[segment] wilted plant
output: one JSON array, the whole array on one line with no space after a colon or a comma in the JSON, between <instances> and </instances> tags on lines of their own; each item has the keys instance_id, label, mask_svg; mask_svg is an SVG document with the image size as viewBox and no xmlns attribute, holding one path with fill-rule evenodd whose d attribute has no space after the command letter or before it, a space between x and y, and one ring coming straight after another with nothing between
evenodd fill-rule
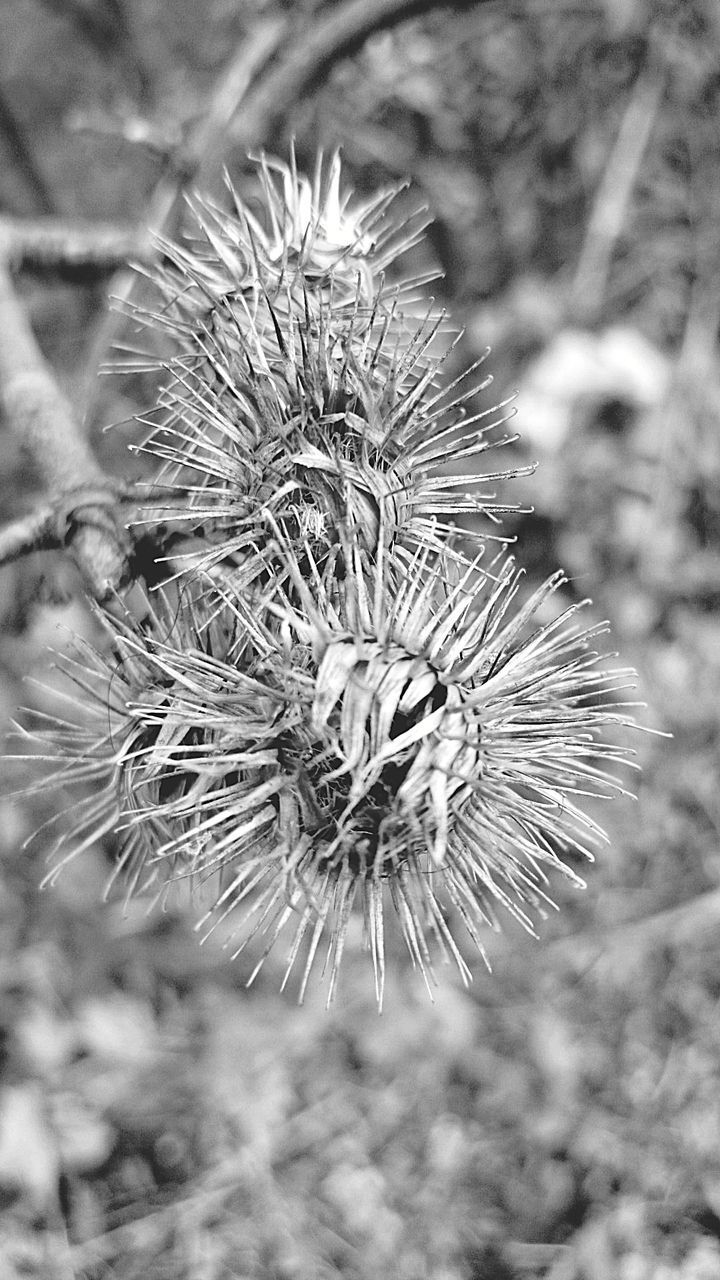
<instances>
[{"instance_id":1,"label":"wilted plant","mask_svg":"<svg viewBox=\"0 0 720 1280\"><path fill-rule=\"evenodd\" d=\"M511 466L484 476L476 471L488 451L506 443L503 407L464 414L479 388L465 375L443 391L438 376L449 345L441 316L417 311L424 280L387 285L384 273L418 233L391 218L392 192L360 204L341 194L338 158L311 183L278 161L260 163L265 218L253 217L235 195L233 214L196 201L197 236L182 247L163 243L166 266L155 278L164 306L141 314L143 325L174 340L144 451L160 461L139 527L171 525L184 540L143 611L106 610L107 648L86 647L64 666L83 695L83 711L37 732L61 782L94 784L61 838L62 861L112 831L123 843L118 867L129 889L163 892L186 876L216 885L205 928L231 915L240 949L258 935L265 942L257 968L282 935L290 938L287 972L301 967L301 997L322 944L333 996L352 910L361 906L381 1003L386 898L396 911L411 957L430 982L433 947L470 975L455 929L461 920L478 948L499 902L527 927L548 902L547 872L556 868L577 879L564 857L590 854L604 834L579 806L583 797L622 792L612 767L631 758L613 734L630 716L623 697L633 673L608 667L594 647L604 627L581 625L576 605L554 614L549 604L565 580L560 573L518 605L520 573L497 547L496 523L504 508L483 486L514 474ZM475 516L473 556L465 555L453 525L461 512Z\"/></svg>"}]
</instances>

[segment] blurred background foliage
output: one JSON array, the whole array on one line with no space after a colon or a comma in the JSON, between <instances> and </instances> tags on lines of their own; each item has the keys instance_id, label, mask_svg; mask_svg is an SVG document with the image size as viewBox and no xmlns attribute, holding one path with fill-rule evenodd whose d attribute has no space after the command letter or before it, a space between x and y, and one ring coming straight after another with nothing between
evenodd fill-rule
<instances>
[{"instance_id":1,"label":"blurred background foliage","mask_svg":"<svg viewBox=\"0 0 720 1280\"><path fill-rule=\"evenodd\" d=\"M638 805L616 803L609 816L611 842L581 894L553 885L561 909L534 942L512 926L487 940L493 975L479 970L469 991L441 970L433 1005L397 945L385 1015L377 1018L357 928L337 1004L327 1013L321 988L300 1011L278 991L279 963L271 960L248 993L252 956L230 964L216 939L200 949L184 904L159 917L102 897L112 848L91 849L42 894L48 840L24 841L57 807L53 796L10 797L20 771L5 765L0 813L0 1172L2 1276L92 1280L398 1276L402 1280L714 1280L720 1273L720 879L717 727L720 716L720 382L720 11L715 0L488 0L456 10L436 9L374 36L269 125L264 148L312 168L317 147L342 147L346 176L359 193L409 178L403 208L427 205L435 221L408 269L442 271L434 292L465 332L455 356L458 369L490 347L497 399L518 391L516 463L540 462L534 478L507 485L506 497L532 509L507 521L532 582L563 564L576 597L593 596L597 616L610 618L622 658L638 666L645 723L675 736L644 740ZM339 5L251 0L0 0L0 212L151 226L180 148L210 111L225 69L261 24L278 21L289 44L331 20ZM102 431L141 408L151 384L95 374L108 340L123 340L122 321L107 319L107 279L22 274L20 287L41 344L111 470L137 475L125 452L134 428ZM70 567L51 555L0 572L0 710L7 725L23 703L43 704L24 676L54 681L49 650L92 628ZM223 163L250 199L254 187L239 124L199 170L203 187L221 191ZM0 493L5 519L31 508L36 483L5 433ZM121 272L108 291L129 288Z\"/></svg>"}]
</instances>

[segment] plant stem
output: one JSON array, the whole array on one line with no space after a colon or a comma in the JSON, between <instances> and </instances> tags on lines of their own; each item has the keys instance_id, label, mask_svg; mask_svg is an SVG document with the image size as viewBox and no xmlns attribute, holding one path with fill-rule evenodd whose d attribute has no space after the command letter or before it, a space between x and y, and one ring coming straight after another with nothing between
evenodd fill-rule
<instances>
[{"instance_id":1,"label":"plant stem","mask_svg":"<svg viewBox=\"0 0 720 1280\"><path fill-rule=\"evenodd\" d=\"M61 391L38 346L24 310L16 294L2 245L0 245L0 331L4 335L0 348L0 409L22 450L55 503L67 508L65 523L67 543L94 596L105 599L127 581L129 542L114 513L118 487L105 475L85 439L70 404ZM33 525L40 545L47 545L48 523L41 513L31 517L23 538L7 536L10 558L17 558L21 547L28 551L27 534Z\"/></svg>"}]
</instances>

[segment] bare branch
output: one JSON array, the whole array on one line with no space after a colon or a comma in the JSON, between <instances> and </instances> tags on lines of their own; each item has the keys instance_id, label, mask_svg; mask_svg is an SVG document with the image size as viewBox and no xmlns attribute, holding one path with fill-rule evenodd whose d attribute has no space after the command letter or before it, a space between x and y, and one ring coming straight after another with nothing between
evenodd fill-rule
<instances>
[{"instance_id":1,"label":"bare branch","mask_svg":"<svg viewBox=\"0 0 720 1280\"><path fill-rule=\"evenodd\" d=\"M666 81L664 71L653 64L638 78L624 114L617 137L598 188L571 290L571 302L576 312L586 321L593 319L602 303L614 250L621 232L638 174L661 103Z\"/></svg>"},{"instance_id":2,"label":"bare branch","mask_svg":"<svg viewBox=\"0 0 720 1280\"><path fill-rule=\"evenodd\" d=\"M683 947L703 944L708 937L716 935L720 916L720 889L711 889L697 895L689 900L647 916L625 922L602 931L572 934L554 941L548 948L550 955L583 968L598 964L607 972L627 975L632 962L640 962L656 947Z\"/></svg>"},{"instance_id":3,"label":"bare branch","mask_svg":"<svg viewBox=\"0 0 720 1280\"><path fill-rule=\"evenodd\" d=\"M48 549L59 544L56 537L57 523L55 510L52 504L47 504L0 529L0 566L8 564L36 551Z\"/></svg>"},{"instance_id":4,"label":"bare branch","mask_svg":"<svg viewBox=\"0 0 720 1280\"><path fill-rule=\"evenodd\" d=\"M36 160L23 128L5 97L0 91L0 140L4 134L15 167L21 173L26 186L32 197L36 208L47 214L53 214L56 208L55 201L51 190Z\"/></svg>"},{"instance_id":5,"label":"bare branch","mask_svg":"<svg viewBox=\"0 0 720 1280\"><path fill-rule=\"evenodd\" d=\"M184 192L192 182L202 183L202 175L218 164L225 146L228 127L256 75L277 50L285 25L277 21L268 21L259 24L247 37L221 76L203 117L189 133L183 146L173 158L170 171L158 184L148 207L145 222L151 234L172 237L177 231ZM110 282L109 292L116 303L116 309L106 314L93 336L86 358L88 374L84 397L91 412L96 374L124 322L123 309L129 302L138 277L132 271L124 270Z\"/></svg>"},{"instance_id":6,"label":"bare branch","mask_svg":"<svg viewBox=\"0 0 720 1280\"><path fill-rule=\"evenodd\" d=\"M103 487L82 487L51 500L0 529L0 566L10 563L36 551L66 548L73 537L80 534L80 525L91 524L96 528L108 528L106 507L132 495L123 482L108 481Z\"/></svg>"},{"instance_id":7,"label":"bare branch","mask_svg":"<svg viewBox=\"0 0 720 1280\"><path fill-rule=\"evenodd\" d=\"M158 255L145 229L54 218L26 219L0 215L0 251L13 270L25 270L73 278L99 276L126 266L129 260L144 263L152 261Z\"/></svg>"},{"instance_id":8,"label":"bare branch","mask_svg":"<svg viewBox=\"0 0 720 1280\"><path fill-rule=\"evenodd\" d=\"M348 0L343 4L329 8L297 38L290 41L283 53L249 93L228 136L237 144L250 148L270 144L274 134L294 106L313 89L326 79L337 63L357 52L371 35L438 8L465 10L481 6L486 0L420 0Z\"/></svg>"},{"instance_id":9,"label":"bare branch","mask_svg":"<svg viewBox=\"0 0 720 1280\"><path fill-rule=\"evenodd\" d=\"M0 407L22 450L36 470L47 491L62 501L89 487L94 499L72 507L76 514L65 539L93 594L102 600L123 585L128 576L129 541L115 514L117 487L105 475L91 451L70 406L59 389L51 371L40 352L23 309L15 293L8 268L0 254L0 332L4 333L0 349ZM17 551L28 530L9 537L9 544ZM35 534L43 537L43 519L35 522Z\"/></svg>"},{"instance_id":10,"label":"bare branch","mask_svg":"<svg viewBox=\"0 0 720 1280\"><path fill-rule=\"evenodd\" d=\"M132 148L141 147L164 163L168 163L170 159L182 145L183 133L180 122L165 120L161 123L149 119L145 114L132 112L124 102L121 108L111 110L101 107L77 108L69 112L66 118L66 125L70 131L108 138Z\"/></svg>"},{"instance_id":11,"label":"bare branch","mask_svg":"<svg viewBox=\"0 0 720 1280\"><path fill-rule=\"evenodd\" d=\"M279 47L286 30L285 22L273 20L258 25L230 62L219 79L205 113L188 137L175 165L185 186L193 180L202 187L204 177L215 172L220 168L228 143L231 123L243 106L252 84L272 59Z\"/></svg>"}]
</instances>

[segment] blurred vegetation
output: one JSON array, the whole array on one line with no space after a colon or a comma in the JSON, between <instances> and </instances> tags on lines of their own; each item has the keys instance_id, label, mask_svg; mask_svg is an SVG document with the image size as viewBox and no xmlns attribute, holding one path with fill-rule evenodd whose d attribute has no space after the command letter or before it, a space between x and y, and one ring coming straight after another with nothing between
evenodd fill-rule
<instances>
[{"instance_id":1,"label":"blurred vegetation","mask_svg":"<svg viewBox=\"0 0 720 1280\"><path fill-rule=\"evenodd\" d=\"M469 991L441 972L433 1005L397 947L385 1014L378 1019L355 937L337 1004L326 1013L321 989L300 1010L278 993L279 965L271 961L248 993L252 956L231 965L214 939L200 950L182 903L159 918L102 898L112 848L91 849L43 894L47 841L23 842L53 811L53 796L9 796L23 781L16 766L2 770L8 798L0 800L0 1171L2 1275L52 1280L396 1277L407 1280L714 1280L720 1273L720 879L718 786L720 695L720 311L720 11L715 0L487 0L457 11L438 9L379 34L338 64L269 129L262 145L312 168L317 147L342 146L346 174L359 192L408 178L407 209L427 203L435 222L407 269L443 271L435 290L465 334L456 354L459 368L490 347L498 399L518 389L516 461L539 460L539 472L504 495L534 509L507 522L532 580L562 565L612 626L622 658L638 666L645 722L674 736L643 741L639 804L617 803L610 816L611 843L581 896L553 885L561 910L535 942L512 927L487 939L493 974L478 971ZM146 226L179 148L207 114L225 69L262 22L282 21L289 44L331 19L337 5L224 0L3 0L0 54L0 211L26 219L45 214ZM40 342L111 471L137 474L125 455L133 424L105 434L104 426L126 421L153 391L140 380L94 377L107 338L122 341L122 322L107 320L107 280L22 274L20 286ZM0 571L0 710L7 725L22 703L43 701L22 678L54 679L48 650L91 628L72 569L51 554ZM30 509L37 488L8 436L3 436L0 499L5 519ZM203 183L220 192L224 163L242 190L253 191L241 128L229 129Z\"/></svg>"}]
</instances>

